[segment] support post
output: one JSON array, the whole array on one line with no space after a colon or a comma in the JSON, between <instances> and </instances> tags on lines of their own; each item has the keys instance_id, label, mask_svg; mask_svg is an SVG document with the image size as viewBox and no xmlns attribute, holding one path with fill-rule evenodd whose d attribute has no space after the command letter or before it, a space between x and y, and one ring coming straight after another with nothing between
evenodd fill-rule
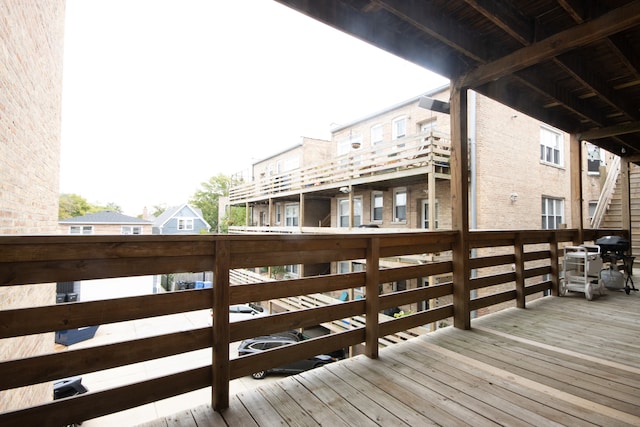
<instances>
[{"instance_id":1,"label":"support post","mask_svg":"<svg viewBox=\"0 0 640 427\"><path fill-rule=\"evenodd\" d=\"M621 158L619 180L620 178L621 198L621 228L624 230L628 230L630 245L633 236L631 236L631 225L630 202L630 164L628 160L624 158Z\"/></svg>"},{"instance_id":2,"label":"support post","mask_svg":"<svg viewBox=\"0 0 640 427\"><path fill-rule=\"evenodd\" d=\"M571 228L578 228L577 241L572 242L576 245L584 244L583 210L582 181L582 144L577 134L571 134L570 137L570 183L571 193L570 197L571 203Z\"/></svg>"},{"instance_id":3,"label":"support post","mask_svg":"<svg viewBox=\"0 0 640 427\"><path fill-rule=\"evenodd\" d=\"M470 329L470 256L469 233L469 178L468 155L468 127L467 104L467 88L461 87L459 80L452 85L451 92L451 112L450 116L451 124L451 195L452 217L452 229L458 232L456 241L453 248L453 288L454 326L461 329Z\"/></svg>"},{"instance_id":4,"label":"support post","mask_svg":"<svg viewBox=\"0 0 640 427\"><path fill-rule=\"evenodd\" d=\"M213 335L212 356L212 407L218 412L229 407L229 383L230 379L229 358L229 343L230 339L229 320L229 314L230 294L229 289L230 281L229 277L230 257L230 242L227 238L223 240L216 240L215 246L214 280L213 293L213 324L212 331Z\"/></svg>"},{"instance_id":5,"label":"support post","mask_svg":"<svg viewBox=\"0 0 640 427\"><path fill-rule=\"evenodd\" d=\"M299 206L299 230L301 233L305 222L305 197L304 193L300 193Z\"/></svg>"},{"instance_id":6,"label":"support post","mask_svg":"<svg viewBox=\"0 0 640 427\"><path fill-rule=\"evenodd\" d=\"M380 279L379 275L380 237L373 237L369 239L366 256L366 296L365 300L366 304L365 313L366 317L365 330L366 335L365 350L365 354L371 358L378 358L379 320L379 295L378 288Z\"/></svg>"}]
</instances>

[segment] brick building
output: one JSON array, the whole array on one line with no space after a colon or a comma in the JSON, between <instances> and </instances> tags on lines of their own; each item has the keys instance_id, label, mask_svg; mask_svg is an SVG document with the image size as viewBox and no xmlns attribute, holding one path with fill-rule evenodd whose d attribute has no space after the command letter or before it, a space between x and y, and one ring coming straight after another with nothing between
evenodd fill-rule
<instances>
[{"instance_id":1,"label":"brick building","mask_svg":"<svg viewBox=\"0 0 640 427\"><path fill-rule=\"evenodd\" d=\"M62 72L64 16L65 2L61 0L48 0L29 2L10 0L0 3L2 22L0 26L0 50L3 54L0 65L0 234L54 234L57 230L59 182ZM0 287L0 310L55 303L55 284L22 287L18 290L10 287ZM0 358L14 359L52 351L54 344L54 333L0 340ZM44 384L23 389L0 393L0 411L41 403L52 398L52 384Z\"/></svg>"},{"instance_id":2,"label":"brick building","mask_svg":"<svg viewBox=\"0 0 640 427\"><path fill-rule=\"evenodd\" d=\"M305 139L300 145L253 164L253 181L231 188L229 203L247 207L247 227L230 228L230 232L286 232L290 233L427 230L451 230L451 201L448 162L450 115L421 107L421 100L434 99L446 102L449 98L449 87L442 87L333 129L331 141L313 141L314 149L323 151L315 159L302 158L301 153L311 148ZM579 226L570 222L569 135L472 91L469 97L470 206L469 219L471 228L484 230L539 229ZM590 161L585 154L591 152L588 144L584 142L583 169L584 223L588 225L592 204L598 201L602 179L612 155L598 151L597 161ZM286 267L289 274L306 276L331 271L361 271L363 259L329 266L303 265ZM443 278L423 278L421 282L383 284L382 291L424 286L439 280L450 280ZM381 261L381 267L392 267L402 263L428 262L444 254L424 254L423 259L397 259ZM494 274L499 272L477 270L474 275ZM407 310L419 310L425 307L406 307ZM294 166L284 169L277 164Z\"/></svg>"}]
</instances>

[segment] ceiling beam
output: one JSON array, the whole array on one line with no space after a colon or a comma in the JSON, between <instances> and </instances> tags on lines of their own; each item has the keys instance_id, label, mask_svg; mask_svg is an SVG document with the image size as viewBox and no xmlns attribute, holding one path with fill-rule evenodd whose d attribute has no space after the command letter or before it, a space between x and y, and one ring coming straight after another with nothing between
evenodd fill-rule
<instances>
[{"instance_id":1,"label":"ceiling beam","mask_svg":"<svg viewBox=\"0 0 640 427\"><path fill-rule=\"evenodd\" d=\"M640 132L640 120L635 122L629 123L612 126L604 128L595 129L583 132L578 134L580 139L589 141L593 139L598 139L608 137L616 136L636 132Z\"/></svg>"},{"instance_id":2,"label":"ceiling beam","mask_svg":"<svg viewBox=\"0 0 640 427\"><path fill-rule=\"evenodd\" d=\"M524 46L530 45L533 41L534 29L533 20L524 16L514 9L510 3L499 0L464 0L468 5L472 7L481 14L488 20L508 34L514 39Z\"/></svg>"},{"instance_id":3,"label":"ceiling beam","mask_svg":"<svg viewBox=\"0 0 640 427\"><path fill-rule=\"evenodd\" d=\"M593 20L556 34L545 39L516 51L488 64L482 65L463 76L460 80L465 87L473 88L511 74L528 67L548 60L568 51L602 39L640 24L640 1L636 0L605 14Z\"/></svg>"}]
</instances>

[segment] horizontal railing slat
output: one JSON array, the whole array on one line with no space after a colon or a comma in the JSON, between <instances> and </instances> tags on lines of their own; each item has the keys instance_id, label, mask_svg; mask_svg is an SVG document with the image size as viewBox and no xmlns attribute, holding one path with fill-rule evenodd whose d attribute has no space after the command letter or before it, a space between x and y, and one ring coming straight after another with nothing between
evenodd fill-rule
<instances>
[{"instance_id":1,"label":"horizontal railing slat","mask_svg":"<svg viewBox=\"0 0 640 427\"><path fill-rule=\"evenodd\" d=\"M177 395L207 387L211 384L211 366L205 366L181 372L102 391L92 392L15 411L0 413L0 424L4 427L45 426L52 426L69 425L83 421L140 406Z\"/></svg>"},{"instance_id":2,"label":"horizontal railing slat","mask_svg":"<svg viewBox=\"0 0 640 427\"><path fill-rule=\"evenodd\" d=\"M7 361L0 364L0 389L7 389L79 375L87 373L174 355L211 347L212 341L210 327L177 332L157 336L126 341L112 344L103 345L98 348L87 348L71 350L34 357Z\"/></svg>"},{"instance_id":3,"label":"horizontal railing slat","mask_svg":"<svg viewBox=\"0 0 640 427\"><path fill-rule=\"evenodd\" d=\"M33 307L0 311L0 338L4 338L85 327L179 313L209 308L212 306L212 290L209 288L123 298L60 304L49 306Z\"/></svg>"}]
</instances>

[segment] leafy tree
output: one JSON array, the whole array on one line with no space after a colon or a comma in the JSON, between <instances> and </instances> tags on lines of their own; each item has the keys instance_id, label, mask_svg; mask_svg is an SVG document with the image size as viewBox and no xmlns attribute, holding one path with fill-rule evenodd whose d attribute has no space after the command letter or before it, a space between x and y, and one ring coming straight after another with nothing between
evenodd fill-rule
<instances>
[{"instance_id":1,"label":"leafy tree","mask_svg":"<svg viewBox=\"0 0 640 427\"><path fill-rule=\"evenodd\" d=\"M113 202L108 202L104 207L96 206L98 209L98 211L105 210L107 210L115 212L122 213L122 208L118 205Z\"/></svg>"},{"instance_id":2,"label":"leafy tree","mask_svg":"<svg viewBox=\"0 0 640 427\"><path fill-rule=\"evenodd\" d=\"M192 197L189 203L194 206L202 210L204 219L208 222L213 232L221 232L227 229L229 220L224 220L222 225L218 222L219 214L219 203L220 197L227 197L229 194L229 188L240 182L232 178L223 174L219 174L212 177L207 181L200 184L201 186ZM233 221L239 220L238 224L244 224L244 215L241 221L234 216Z\"/></svg>"},{"instance_id":3,"label":"leafy tree","mask_svg":"<svg viewBox=\"0 0 640 427\"><path fill-rule=\"evenodd\" d=\"M161 205L156 205L152 207L153 211L151 214L152 216L156 218L160 216L167 208L166 204L159 204Z\"/></svg>"},{"instance_id":4,"label":"leafy tree","mask_svg":"<svg viewBox=\"0 0 640 427\"><path fill-rule=\"evenodd\" d=\"M87 201L86 199L79 195L75 194L65 194L60 194L59 201L59 219L65 219L80 216L105 210L109 210L122 213L121 207L112 202L107 203L105 206L92 204Z\"/></svg>"},{"instance_id":5,"label":"leafy tree","mask_svg":"<svg viewBox=\"0 0 640 427\"><path fill-rule=\"evenodd\" d=\"M92 205L88 203L86 199L76 194L61 194L59 198L59 219L65 219L84 215L92 211Z\"/></svg>"}]
</instances>

